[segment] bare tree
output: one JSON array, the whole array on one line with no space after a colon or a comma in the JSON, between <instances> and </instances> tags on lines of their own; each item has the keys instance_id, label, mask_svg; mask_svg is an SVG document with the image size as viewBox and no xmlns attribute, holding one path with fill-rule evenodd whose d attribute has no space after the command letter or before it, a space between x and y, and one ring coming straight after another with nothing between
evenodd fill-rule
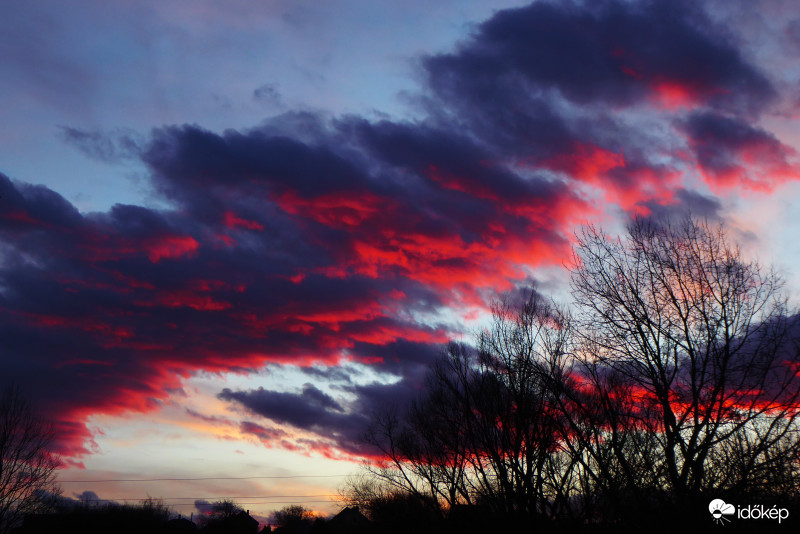
<instances>
[{"instance_id":1,"label":"bare tree","mask_svg":"<svg viewBox=\"0 0 800 534\"><path fill-rule=\"evenodd\" d=\"M557 391L553 386L563 374L571 347L572 333L570 316L532 290L521 303L502 302L494 306L491 324L478 335L479 377L473 390L476 417L472 419L472 463L478 476L480 495L502 514L528 516L538 515L549 516L560 486L561 468L554 468L561 451Z\"/></svg>"},{"instance_id":2,"label":"bare tree","mask_svg":"<svg viewBox=\"0 0 800 534\"><path fill-rule=\"evenodd\" d=\"M367 439L381 451L386 461L372 467L372 473L391 486L433 503L443 514L455 505L482 503L503 516L532 516L552 513L552 503L566 501L559 493L564 484L564 462L557 411L560 405L552 396L558 392L551 383L564 373L571 333L569 316L533 291L520 303L502 302L493 307L493 322L477 335L475 347L454 343L448 345L445 357L432 367L423 395L404 414L394 410L375 417Z\"/></svg>"},{"instance_id":3,"label":"bare tree","mask_svg":"<svg viewBox=\"0 0 800 534\"><path fill-rule=\"evenodd\" d=\"M347 507L355 507L370 517L372 504L388 498L397 490L389 485L384 481L374 476L368 471L348 476L338 491L339 498L342 508Z\"/></svg>"},{"instance_id":4,"label":"bare tree","mask_svg":"<svg viewBox=\"0 0 800 534\"><path fill-rule=\"evenodd\" d=\"M363 502L397 490L434 505L441 515L461 504L480 504L504 520L543 518L551 520L602 521L643 524L672 505L700 511L704 507L686 506L711 494L723 497L800 497L800 362L796 337L800 327L782 292L782 281L774 272L746 259L721 228L688 218L676 225L639 219L632 222L624 239L613 239L591 226L578 235L571 281L576 308L574 317L533 293L520 305L497 304L490 324L478 334L474 346L451 343L444 358L432 367L423 395L405 412L396 407L374 419L368 441L379 448L384 460L370 468L380 483L356 487Z\"/></svg>"},{"instance_id":5,"label":"bare tree","mask_svg":"<svg viewBox=\"0 0 800 534\"><path fill-rule=\"evenodd\" d=\"M312 516L309 510L300 505L290 505L284 507L273 514L276 522L280 525L285 525L307 519Z\"/></svg>"},{"instance_id":6,"label":"bare tree","mask_svg":"<svg viewBox=\"0 0 800 534\"><path fill-rule=\"evenodd\" d=\"M37 416L17 388L10 387L5 390L0 398L0 534L5 534L18 525L25 515L42 511L48 505L44 497L56 494L55 471L59 465L58 459L51 450L54 436L52 428L47 422Z\"/></svg>"},{"instance_id":7,"label":"bare tree","mask_svg":"<svg viewBox=\"0 0 800 534\"><path fill-rule=\"evenodd\" d=\"M395 407L388 407L374 414L371 423L364 436L363 440L380 452L381 458L365 464L366 471L376 480L376 484L359 483L350 485L347 490L348 500L361 500L367 509L399 494L408 494L427 506L440 515L447 506L454 503L448 501L451 491L447 481L452 478L446 475L451 470L446 459L450 454L449 440L440 440L431 427L435 417L432 413L426 423L420 425L421 420L419 416L428 399L416 401L408 410L402 412ZM459 432L457 428L445 426L441 429ZM437 444L442 447L434 452L434 448Z\"/></svg>"},{"instance_id":8,"label":"bare tree","mask_svg":"<svg viewBox=\"0 0 800 534\"><path fill-rule=\"evenodd\" d=\"M244 511L244 509L232 499L226 499L222 500L216 501L208 506L209 510L208 515L208 521L219 521L228 519L237 515Z\"/></svg>"},{"instance_id":9,"label":"bare tree","mask_svg":"<svg viewBox=\"0 0 800 534\"><path fill-rule=\"evenodd\" d=\"M311 531L314 520L314 514L301 505L290 505L272 513L271 519L277 526L276 532L307 534Z\"/></svg>"},{"instance_id":10,"label":"bare tree","mask_svg":"<svg viewBox=\"0 0 800 534\"><path fill-rule=\"evenodd\" d=\"M613 239L591 226L578 235L572 285L583 346L579 359L586 398L568 413L587 450L584 465L596 485L661 488L678 500L697 498L708 490L734 492L757 490L771 474L780 473L784 487L793 485L785 479L796 475L798 456L798 402L800 398L797 349L791 338L794 323L778 275L747 259L721 228L689 218L675 224L636 219L629 227L625 239Z\"/></svg>"}]
</instances>

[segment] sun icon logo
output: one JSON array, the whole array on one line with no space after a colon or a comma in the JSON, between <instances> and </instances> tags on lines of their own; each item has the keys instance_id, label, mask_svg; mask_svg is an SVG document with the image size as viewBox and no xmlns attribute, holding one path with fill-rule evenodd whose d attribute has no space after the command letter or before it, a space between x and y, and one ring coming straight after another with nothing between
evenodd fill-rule
<instances>
[{"instance_id":1,"label":"sun icon logo","mask_svg":"<svg viewBox=\"0 0 800 534\"><path fill-rule=\"evenodd\" d=\"M709 505L709 512L711 513L713 521L718 524L723 525L731 520L723 516L733 515L735 512L735 506L731 504L726 504L722 499L713 499Z\"/></svg>"}]
</instances>

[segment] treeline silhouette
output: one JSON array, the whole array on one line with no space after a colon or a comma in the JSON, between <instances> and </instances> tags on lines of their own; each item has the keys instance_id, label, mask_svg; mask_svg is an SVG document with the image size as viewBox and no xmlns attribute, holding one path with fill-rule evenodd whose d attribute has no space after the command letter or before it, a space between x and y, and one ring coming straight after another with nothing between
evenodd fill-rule
<instances>
[{"instance_id":1,"label":"treeline silhouette","mask_svg":"<svg viewBox=\"0 0 800 534\"><path fill-rule=\"evenodd\" d=\"M331 518L323 518L299 505L287 506L273 513L267 524L262 526L249 512L230 500L211 503L207 514L199 514L192 520L173 513L163 502L153 499L137 505L114 503L99 504L71 502L65 506L65 500L54 501L48 513L29 514L20 526L12 531L16 534L51 534L55 532L63 534L266 534L339 534L376 532L377 527L355 508L345 508Z\"/></svg>"},{"instance_id":2,"label":"treeline silhouette","mask_svg":"<svg viewBox=\"0 0 800 534\"><path fill-rule=\"evenodd\" d=\"M48 510L26 516L20 527L12 531L17 534L41 534L53 532L96 534L105 533L136 534L144 532L163 533L173 532L177 534L189 531L181 519L171 523L171 513L167 506L157 500L149 500L137 505L113 503L98 504L70 502L66 499L52 499Z\"/></svg>"},{"instance_id":3,"label":"treeline silhouette","mask_svg":"<svg viewBox=\"0 0 800 534\"><path fill-rule=\"evenodd\" d=\"M728 530L790 528L769 518L743 519L708 508L714 498L739 506L758 504L800 512L800 445L798 419L800 395L797 314L790 310L778 275L745 258L723 229L688 217L676 223L637 219L630 224L625 239L615 239L590 226L578 235L570 274L574 310L562 309L533 290L495 305L491 325L477 334L474 345L451 342L444 357L431 370L423 393L406 409L395 407L377 413L364 439L380 453L361 476L352 479L342 491L344 497L393 532L406 531L410 515L420 523L413 531L667 531L688 526L710 527L725 522Z\"/></svg>"}]
</instances>

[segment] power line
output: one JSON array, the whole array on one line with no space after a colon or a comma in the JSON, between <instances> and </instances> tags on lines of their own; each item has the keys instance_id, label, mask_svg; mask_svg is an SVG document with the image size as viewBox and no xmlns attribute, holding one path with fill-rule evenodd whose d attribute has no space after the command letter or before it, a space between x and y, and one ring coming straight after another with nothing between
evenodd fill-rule
<instances>
[{"instance_id":1,"label":"power line","mask_svg":"<svg viewBox=\"0 0 800 534\"><path fill-rule=\"evenodd\" d=\"M268 501L246 502L237 502L236 505L270 504L298 504L321 503L331 503L336 501L326 500L309 500L307 501ZM171 506L194 506L194 503L175 503Z\"/></svg>"},{"instance_id":2,"label":"power line","mask_svg":"<svg viewBox=\"0 0 800 534\"><path fill-rule=\"evenodd\" d=\"M207 496L203 497L171 497L155 498L151 497L147 498L128 498L124 497L116 498L78 499L82 502L96 502L119 501L139 501L141 502L155 500L155 501L178 500L199 500L214 501L244 499L261 499L284 498L298 498L321 497L338 497L338 494L312 494L308 495L270 495L248 496L235 496L211 497Z\"/></svg>"},{"instance_id":3,"label":"power line","mask_svg":"<svg viewBox=\"0 0 800 534\"><path fill-rule=\"evenodd\" d=\"M308 501L303 501L298 503L298 501L269 501L247 502L236 503L240 505L265 504L296 504L319 503L330 503L333 501L327 500L310 500ZM177 503L176 505L185 504L183 503ZM188 505L192 503L184 503Z\"/></svg>"},{"instance_id":4,"label":"power line","mask_svg":"<svg viewBox=\"0 0 800 534\"><path fill-rule=\"evenodd\" d=\"M258 476L236 477L208 477L186 478L164 478L142 479L112 479L82 480L59 480L60 483L94 483L117 482L146 482L169 481L198 481L221 480L238 480L261 479L285 479L308 478L338 478L348 476L346 475L288 475L284 476Z\"/></svg>"},{"instance_id":5,"label":"power line","mask_svg":"<svg viewBox=\"0 0 800 534\"><path fill-rule=\"evenodd\" d=\"M320 499L308 500L299 501L295 500L289 501L285 500L279 501L263 501L241 502L236 502L237 505L241 505L282 504L300 504L323 503L334 503L337 502L329 499L324 500ZM183 507L187 506L196 507L195 503L189 502L181 502L175 503L168 504L168 506L175 507ZM91 502L107 502L104 500L98 500L96 501L88 501Z\"/></svg>"}]
</instances>

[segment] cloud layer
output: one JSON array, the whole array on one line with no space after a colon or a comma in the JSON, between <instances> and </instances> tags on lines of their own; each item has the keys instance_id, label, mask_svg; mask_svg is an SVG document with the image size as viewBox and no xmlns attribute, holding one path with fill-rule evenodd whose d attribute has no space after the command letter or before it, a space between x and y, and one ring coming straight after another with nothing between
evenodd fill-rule
<instances>
[{"instance_id":1,"label":"cloud layer","mask_svg":"<svg viewBox=\"0 0 800 534\"><path fill-rule=\"evenodd\" d=\"M795 150L759 124L757 119L784 100L769 74L750 62L739 43L694 2L605 2L542 2L496 13L450 52L419 59L418 120L372 120L356 116L330 117L306 111L288 112L251 129L214 132L195 125L163 126L144 139L118 132L110 136L64 127L59 135L93 157L112 162L136 157L147 165L154 194L171 209L118 204L104 213L81 213L55 191L0 177L0 376L18 377L60 422L63 431L62 452L76 457L92 450L87 416L154 410L194 372L252 371L269 363L336 366L350 359L402 378L396 385L340 386L347 402L308 382L300 391L222 391L219 397L257 417L240 421L240 431L273 446L313 449L323 445L351 453L361 452L356 439L370 409L388 399L408 398L444 342L457 333L443 318L452 311L484 306L493 295L524 283L537 267L559 265L569 253L572 229L583 221L615 212L663 214L687 208L717 217L721 204L707 192L767 192L799 175ZM297 428L321 441L293 442L280 426ZM335 378L320 371L319 386Z\"/></svg>"}]
</instances>

